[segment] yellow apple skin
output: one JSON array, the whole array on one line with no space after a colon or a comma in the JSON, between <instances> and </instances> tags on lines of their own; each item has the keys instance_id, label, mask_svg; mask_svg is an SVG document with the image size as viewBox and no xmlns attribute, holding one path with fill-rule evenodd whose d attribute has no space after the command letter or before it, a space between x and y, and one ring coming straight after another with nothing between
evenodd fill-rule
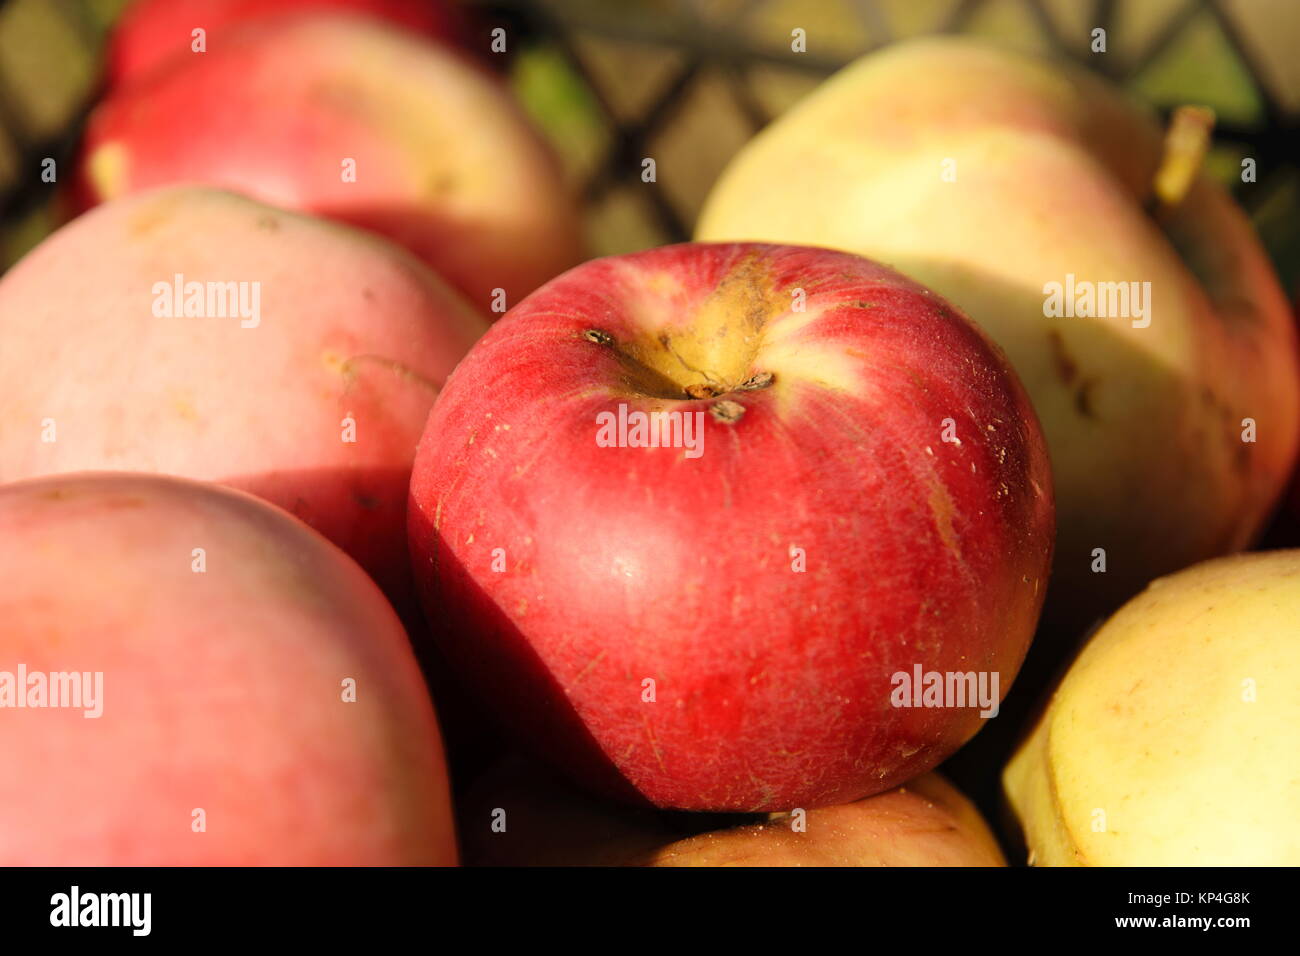
<instances>
[{"instance_id":1,"label":"yellow apple skin","mask_svg":"<svg viewBox=\"0 0 1300 956\"><path fill-rule=\"evenodd\" d=\"M746 826L735 826L737 815L665 812L606 802L572 786L547 768L511 757L474 783L458 810L464 864L477 866L1006 866L993 834L972 803L937 773L928 773L894 789L850 803L806 811L801 832L794 830L790 813L771 813Z\"/></svg>"},{"instance_id":2,"label":"yellow apple skin","mask_svg":"<svg viewBox=\"0 0 1300 956\"><path fill-rule=\"evenodd\" d=\"M1161 226L1144 209L1162 152L1162 132L1155 119L1097 78L958 38L927 38L893 46L847 67L752 141L725 171L703 210L696 238L800 243L845 249L891 264L958 304L1004 348L1032 398L1048 440L1057 491L1058 539L1049 610L1084 624L1111 611L1156 576L1250 545L1284 487L1300 438L1300 391L1295 334L1282 291L1246 218L1222 188L1201 174ZM1044 284L1066 281L1067 273L1088 282L1150 282L1150 326L1135 329L1132 318L1046 317ZM1255 420L1256 442L1242 442L1245 418ZM1094 573L1095 548L1105 548L1106 573Z\"/></svg>"},{"instance_id":3,"label":"yellow apple skin","mask_svg":"<svg viewBox=\"0 0 1300 956\"><path fill-rule=\"evenodd\" d=\"M1007 766L1002 779L1011 805L1023 827L1031 861L1038 865L1299 865L1300 857L1300 646L1295 629L1300 621L1300 549L1220 558L1154 582L1103 625L1073 664L1033 730Z\"/></svg>"},{"instance_id":4,"label":"yellow apple skin","mask_svg":"<svg viewBox=\"0 0 1300 956\"><path fill-rule=\"evenodd\" d=\"M774 814L764 823L702 834L677 842L652 854L646 865L666 867L709 866L778 867L824 866L833 867L912 867L923 866L970 867L1006 866L998 844L974 805L941 776L931 772L893 790L851 803L807 811L802 831L794 831L790 814Z\"/></svg>"}]
</instances>

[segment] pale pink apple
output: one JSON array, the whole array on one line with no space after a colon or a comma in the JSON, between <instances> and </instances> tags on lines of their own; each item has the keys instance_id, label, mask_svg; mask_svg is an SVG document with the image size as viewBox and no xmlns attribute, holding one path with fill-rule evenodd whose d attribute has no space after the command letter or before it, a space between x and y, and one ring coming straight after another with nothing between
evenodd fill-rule
<instances>
[{"instance_id":1,"label":"pale pink apple","mask_svg":"<svg viewBox=\"0 0 1300 956\"><path fill-rule=\"evenodd\" d=\"M400 622L373 582L336 547L287 514L244 493L163 476L81 473L0 486L0 573L4 622L0 632L0 866L455 864L457 855L439 732L430 700Z\"/></svg>"},{"instance_id":2,"label":"pale pink apple","mask_svg":"<svg viewBox=\"0 0 1300 956\"><path fill-rule=\"evenodd\" d=\"M217 481L253 492L296 514L350 553L398 598L408 585L404 520L409 473L419 435L439 385L487 325L464 301L405 251L357 230L280 211L226 192L186 187L154 191L100 207L52 235L0 280L0 481L88 469L151 471Z\"/></svg>"}]
</instances>

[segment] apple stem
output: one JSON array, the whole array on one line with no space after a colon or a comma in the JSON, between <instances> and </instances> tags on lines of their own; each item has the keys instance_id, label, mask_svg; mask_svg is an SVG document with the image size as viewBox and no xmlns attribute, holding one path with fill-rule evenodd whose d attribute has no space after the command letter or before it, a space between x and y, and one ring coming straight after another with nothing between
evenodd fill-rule
<instances>
[{"instance_id":1,"label":"apple stem","mask_svg":"<svg viewBox=\"0 0 1300 956\"><path fill-rule=\"evenodd\" d=\"M1180 106L1174 110L1166 132L1161 160L1155 176L1153 203L1157 214L1171 210L1183 201L1200 169L1209 145L1211 132L1215 122L1215 115L1212 109L1198 106Z\"/></svg>"}]
</instances>

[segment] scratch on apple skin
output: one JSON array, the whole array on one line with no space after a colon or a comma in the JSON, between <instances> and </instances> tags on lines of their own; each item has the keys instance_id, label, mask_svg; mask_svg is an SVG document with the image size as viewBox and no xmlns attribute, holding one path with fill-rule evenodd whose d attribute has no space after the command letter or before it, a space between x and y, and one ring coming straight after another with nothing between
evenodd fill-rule
<instances>
[{"instance_id":1,"label":"scratch on apple skin","mask_svg":"<svg viewBox=\"0 0 1300 956\"><path fill-rule=\"evenodd\" d=\"M607 651L602 649L585 665L582 668L565 689L567 691L583 680L588 674L606 655Z\"/></svg>"},{"instance_id":2,"label":"scratch on apple skin","mask_svg":"<svg viewBox=\"0 0 1300 956\"><path fill-rule=\"evenodd\" d=\"M654 735L648 716L643 711L641 717L646 734L647 739L661 772L666 775L668 773L667 768L664 762L661 750Z\"/></svg>"},{"instance_id":3,"label":"scratch on apple skin","mask_svg":"<svg viewBox=\"0 0 1300 956\"><path fill-rule=\"evenodd\" d=\"M440 390L440 384L428 378L406 365L394 359L372 354L361 354L350 357L341 364L340 371L346 380L349 387L355 382L358 375L358 366L362 363L372 363L396 374L403 380L432 392L436 396Z\"/></svg>"}]
</instances>

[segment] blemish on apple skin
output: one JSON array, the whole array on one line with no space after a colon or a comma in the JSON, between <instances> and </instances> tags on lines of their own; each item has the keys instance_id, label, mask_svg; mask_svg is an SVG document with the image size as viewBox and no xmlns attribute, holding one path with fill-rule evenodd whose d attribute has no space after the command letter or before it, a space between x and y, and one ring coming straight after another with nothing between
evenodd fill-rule
<instances>
[{"instance_id":1,"label":"blemish on apple skin","mask_svg":"<svg viewBox=\"0 0 1300 956\"><path fill-rule=\"evenodd\" d=\"M1053 329L1048 332L1048 341L1052 354L1053 364L1058 376L1066 386L1073 385L1078 376L1078 367L1077 363L1066 349L1064 341L1059 331Z\"/></svg>"},{"instance_id":2,"label":"blemish on apple skin","mask_svg":"<svg viewBox=\"0 0 1300 956\"><path fill-rule=\"evenodd\" d=\"M341 363L339 370L345 378L349 386L356 380L360 366L364 364L377 366L393 373L406 382L424 388L436 395L440 389L439 383L432 380L406 365L396 360L382 356L370 354L359 354L352 357Z\"/></svg>"},{"instance_id":3,"label":"blemish on apple skin","mask_svg":"<svg viewBox=\"0 0 1300 956\"><path fill-rule=\"evenodd\" d=\"M1090 419L1096 419L1095 411L1092 405L1091 390L1095 384L1095 379L1087 379L1080 383L1075 393L1075 407L1081 416Z\"/></svg>"},{"instance_id":4,"label":"blemish on apple skin","mask_svg":"<svg viewBox=\"0 0 1300 956\"><path fill-rule=\"evenodd\" d=\"M709 411L713 418L723 424L734 424L745 414L745 407L736 402L724 399L710 406Z\"/></svg>"},{"instance_id":5,"label":"blemish on apple skin","mask_svg":"<svg viewBox=\"0 0 1300 956\"><path fill-rule=\"evenodd\" d=\"M1059 378L1066 387L1074 387L1075 408L1081 416L1090 420L1097 418L1092 404L1091 389L1096 385L1096 378L1080 379L1079 365L1066 349L1064 341L1058 330L1053 329L1048 332L1048 342L1052 353L1053 365Z\"/></svg>"}]
</instances>

